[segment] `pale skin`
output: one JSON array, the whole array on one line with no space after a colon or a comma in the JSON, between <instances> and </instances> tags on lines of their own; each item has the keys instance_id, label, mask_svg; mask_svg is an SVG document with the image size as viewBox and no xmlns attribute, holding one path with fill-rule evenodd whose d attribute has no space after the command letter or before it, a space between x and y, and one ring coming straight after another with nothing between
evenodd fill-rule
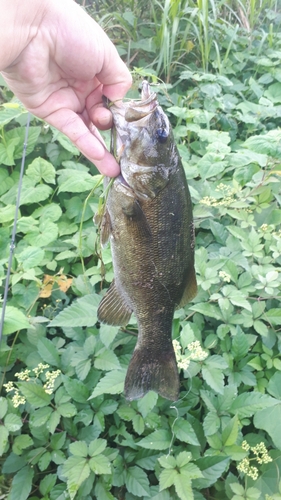
<instances>
[{"instance_id":1,"label":"pale skin","mask_svg":"<svg viewBox=\"0 0 281 500\"><path fill-rule=\"evenodd\" d=\"M112 113L103 106L102 94L114 102L123 98L131 85L131 77L127 68L120 58L115 47L101 28L85 11L72 0L0 0L0 31L1 35L0 56L0 71L9 87L29 111L67 135L76 146L103 174L114 177L121 171L119 165L105 147L97 129L104 130L110 128L112 121Z\"/></svg>"}]
</instances>

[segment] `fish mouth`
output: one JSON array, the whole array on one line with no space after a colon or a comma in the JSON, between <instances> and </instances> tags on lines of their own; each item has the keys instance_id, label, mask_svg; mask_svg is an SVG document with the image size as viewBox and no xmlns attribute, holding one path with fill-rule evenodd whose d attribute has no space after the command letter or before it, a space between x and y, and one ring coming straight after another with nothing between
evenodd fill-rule
<instances>
[{"instance_id":1,"label":"fish mouth","mask_svg":"<svg viewBox=\"0 0 281 500\"><path fill-rule=\"evenodd\" d=\"M127 102L122 102L122 101L114 103L110 107L116 125L118 129L118 119L117 115L122 116L125 122L129 123L133 122L137 122L142 119L153 113L158 105L157 96L155 92L151 92L151 89L149 84L145 79L142 83L141 100L131 100Z\"/></svg>"}]
</instances>

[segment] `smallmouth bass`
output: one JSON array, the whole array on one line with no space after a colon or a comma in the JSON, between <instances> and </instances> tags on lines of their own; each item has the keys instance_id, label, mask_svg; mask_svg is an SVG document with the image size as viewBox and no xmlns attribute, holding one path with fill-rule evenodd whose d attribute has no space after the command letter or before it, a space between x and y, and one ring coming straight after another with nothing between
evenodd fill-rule
<instances>
[{"instance_id":1,"label":"smallmouth bass","mask_svg":"<svg viewBox=\"0 0 281 500\"><path fill-rule=\"evenodd\" d=\"M120 159L121 174L114 180L109 190L105 211L101 225L101 241L103 245L110 238L114 272L114 280L100 303L98 310L98 319L107 324L123 326L128 323L133 311L138 321L138 340L127 371L125 383L125 397L129 400L141 398L150 390L154 390L165 398L173 401L178 399L179 391L179 376L171 336L172 324L175 308L183 306L196 295L197 288L194 266L194 235L191 200L182 164L174 140L169 120L158 103L156 94L152 92L148 83L143 80L141 101L115 102L110 106L113 116L117 153Z\"/></svg>"}]
</instances>

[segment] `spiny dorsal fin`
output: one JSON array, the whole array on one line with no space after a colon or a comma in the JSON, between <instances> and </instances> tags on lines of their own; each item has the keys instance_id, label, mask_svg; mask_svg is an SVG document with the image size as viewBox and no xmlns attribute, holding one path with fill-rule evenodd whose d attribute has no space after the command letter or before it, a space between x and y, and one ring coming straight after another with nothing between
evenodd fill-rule
<instances>
[{"instance_id":1,"label":"spiny dorsal fin","mask_svg":"<svg viewBox=\"0 0 281 500\"><path fill-rule=\"evenodd\" d=\"M98 312L98 318L101 322L112 325L119 326L124 326L128 324L132 311L127 305L125 300L116 288L115 281L113 281L110 286L110 287L101 301L99 305Z\"/></svg>"}]
</instances>

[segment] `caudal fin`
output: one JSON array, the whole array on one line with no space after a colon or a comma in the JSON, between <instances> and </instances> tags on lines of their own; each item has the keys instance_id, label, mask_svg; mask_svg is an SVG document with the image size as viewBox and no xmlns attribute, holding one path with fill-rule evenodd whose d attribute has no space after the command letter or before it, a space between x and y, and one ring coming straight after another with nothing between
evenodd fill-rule
<instances>
[{"instance_id":1,"label":"caudal fin","mask_svg":"<svg viewBox=\"0 0 281 500\"><path fill-rule=\"evenodd\" d=\"M140 347L135 349L129 365L125 381L125 397L129 400L134 400L143 397L148 391L153 390L165 398L174 401L178 400L179 392L179 377L174 350L171 343L171 347L168 351L156 352L148 348Z\"/></svg>"}]
</instances>

